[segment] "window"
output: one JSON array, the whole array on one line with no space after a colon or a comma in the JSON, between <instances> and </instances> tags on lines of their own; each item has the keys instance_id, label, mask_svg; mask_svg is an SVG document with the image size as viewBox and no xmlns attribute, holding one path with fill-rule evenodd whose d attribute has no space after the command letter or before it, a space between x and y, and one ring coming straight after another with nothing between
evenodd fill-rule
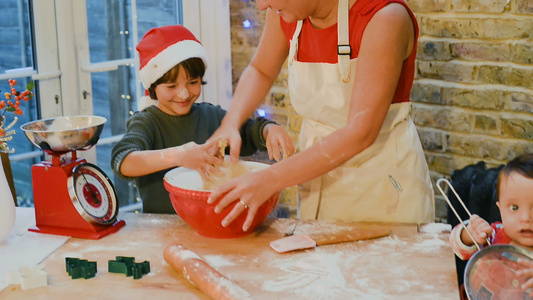
<instances>
[{"instance_id":1,"label":"window","mask_svg":"<svg viewBox=\"0 0 533 300\"><path fill-rule=\"evenodd\" d=\"M3 0L0 4L0 9L10 17L0 19L0 41L3 46L0 51L0 90L7 89L7 78L16 78L21 88L32 79L36 81L35 99L26 104L24 116L18 121L17 128L26 121L72 115L99 115L108 119L97 146L87 151L78 151L78 155L98 165L113 180L122 206L136 204L136 190L132 182L126 182L114 176L109 166L111 148L124 132L127 119L137 108L136 98L144 92L136 73L137 54L134 46L150 28L170 24L184 24L199 38L208 51L209 66L205 78L208 83L204 88L202 101L208 101L228 108L231 97L231 72L229 22L229 2L213 0L168 0L164 1L142 0L33 0ZM47 158L27 141L20 129L10 145L17 150L10 158L13 169L18 202L20 206L32 206L31 165Z\"/></svg>"},{"instance_id":2,"label":"window","mask_svg":"<svg viewBox=\"0 0 533 300\"><path fill-rule=\"evenodd\" d=\"M34 60L33 55L34 51L32 35L32 21L30 17L30 8L28 1L12 0L0 1L0 9L5 15L0 21L0 54L0 91L0 100L4 100L4 92L9 91L8 78L16 78L18 82L17 87L18 90L24 89L27 83L31 80L31 76L34 72ZM32 204L31 179L31 165L38 162L41 158L32 158L31 153L35 149L27 140L21 130L17 130L17 134L13 135L13 140L9 142L10 147L16 149L16 154L10 154L12 170L14 174L19 205L24 205L28 206ZM34 100L26 102L22 102L23 115L18 117L19 121L14 128L16 129L22 124L31 120L37 119L38 115L39 103ZM18 155L18 159L14 160L15 155Z\"/></svg>"}]
</instances>

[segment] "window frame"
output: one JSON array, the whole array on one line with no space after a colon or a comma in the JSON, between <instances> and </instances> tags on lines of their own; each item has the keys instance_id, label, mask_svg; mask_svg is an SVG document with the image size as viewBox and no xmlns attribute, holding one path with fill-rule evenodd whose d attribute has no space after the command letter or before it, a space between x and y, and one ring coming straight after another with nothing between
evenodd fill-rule
<instances>
[{"instance_id":1,"label":"window frame","mask_svg":"<svg viewBox=\"0 0 533 300\"><path fill-rule=\"evenodd\" d=\"M34 67L23 67L0 73L0 80L11 78L15 79L29 77L36 82L35 97L37 101L37 119L44 119L62 116L85 115L94 115L91 79L91 74L95 72L106 72L127 64L138 64L138 53L133 51L135 57L94 63L90 63L89 43L86 0L28 0L30 11L30 21ZM173 0L182 5L177 20L190 29L206 48L208 56L208 67L204 79L209 83L203 86L202 96L198 101L221 105L225 109L229 108L232 96L232 75L230 21L230 6L228 0ZM43 152L37 149L33 151L21 152L10 155L10 161L42 160ZM93 163L97 163L96 146L86 151L79 151L77 155ZM101 138L96 145L104 145L112 143L119 139L121 135ZM138 96L144 95L137 68L135 68L135 83ZM136 0L123 0L131 1L132 11L136 9ZM135 31L133 41L136 46L138 42L138 36ZM137 28L136 24L132 24L132 28ZM133 13L134 20L137 14ZM49 155L43 155L48 159Z\"/></svg>"},{"instance_id":2,"label":"window frame","mask_svg":"<svg viewBox=\"0 0 533 300\"><path fill-rule=\"evenodd\" d=\"M91 93L91 73L114 70L119 66L133 63L138 65L138 55L135 51L135 57L125 59L95 63L90 62L86 4L86 0L40 0L30 1L33 11L33 25L35 69L22 69L6 74L0 74L0 79L30 76L39 84L38 98L40 102L38 115L43 119L63 116L93 114L93 101ZM232 75L229 1L211 0L182 0L183 24L193 32L206 48L208 56L208 68L204 79L209 83L203 89L200 101L216 104L228 109L231 101L232 93ZM94 151L88 150L79 155L91 161L96 161ZM143 89L136 69L136 79L137 94L141 95ZM132 9L136 9L136 0L132 0ZM37 156L41 151L35 151L33 156ZM134 37L134 43L139 42ZM18 155L13 155L15 160Z\"/></svg>"}]
</instances>

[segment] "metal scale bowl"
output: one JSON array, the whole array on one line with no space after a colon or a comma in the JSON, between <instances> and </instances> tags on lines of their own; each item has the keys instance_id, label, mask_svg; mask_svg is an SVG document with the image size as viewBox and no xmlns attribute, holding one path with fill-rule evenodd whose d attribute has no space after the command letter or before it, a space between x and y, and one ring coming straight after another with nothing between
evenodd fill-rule
<instances>
[{"instance_id":1,"label":"metal scale bowl","mask_svg":"<svg viewBox=\"0 0 533 300\"><path fill-rule=\"evenodd\" d=\"M95 165L87 162L84 158L78 158L76 151L89 149L96 144L107 119L99 116L70 116L39 120L23 124L21 128L31 143L51 156L51 160L43 161L32 166L32 179L36 220L36 226L29 229L30 231L91 239L98 239L115 232L125 225L125 221L117 220L119 202L112 182L102 170ZM72 156L66 156L70 152Z\"/></svg>"}]
</instances>

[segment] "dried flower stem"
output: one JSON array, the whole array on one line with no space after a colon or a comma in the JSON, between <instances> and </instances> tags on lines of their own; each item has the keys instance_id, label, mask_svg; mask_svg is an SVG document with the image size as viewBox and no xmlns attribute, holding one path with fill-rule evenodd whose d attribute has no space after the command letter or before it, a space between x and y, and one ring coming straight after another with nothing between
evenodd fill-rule
<instances>
[{"instance_id":1,"label":"dried flower stem","mask_svg":"<svg viewBox=\"0 0 533 300\"><path fill-rule=\"evenodd\" d=\"M5 127L4 131L5 129L6 131L11 129L17 122L18 121L18 117L15 116L12 122L6 127Z\"/></svg>"}]
</instances>

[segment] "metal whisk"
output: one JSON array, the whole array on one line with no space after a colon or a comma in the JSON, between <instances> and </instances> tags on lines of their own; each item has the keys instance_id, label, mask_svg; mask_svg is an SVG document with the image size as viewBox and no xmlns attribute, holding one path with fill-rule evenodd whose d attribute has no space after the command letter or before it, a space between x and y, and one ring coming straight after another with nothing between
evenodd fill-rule
<instances>
[{"instance_id":1,"label":"metal whisk","mask_svg":"<svg viewBox=\"0 0 533 300\"><path fill-rule=\"evenodd\" d=\"M441 178L437 180L436 185L439 190L445 199L447 203L454 213L458 219L462 224L464 228L467 232L476 246L478 250L481 250L481 248L477 242L475 240L472 233L468 230L467 225L460 217L459 215L451 203L445 192L443 190L440 185L443 181L444 182L448 185L448 187L454 194L465 210L469 216L470 217L472 216L468 209L453 187L449 181L443 178ZM491 245L491 244L488 238L486 240L489 246Z\"/></svg>"}]
</instances>

